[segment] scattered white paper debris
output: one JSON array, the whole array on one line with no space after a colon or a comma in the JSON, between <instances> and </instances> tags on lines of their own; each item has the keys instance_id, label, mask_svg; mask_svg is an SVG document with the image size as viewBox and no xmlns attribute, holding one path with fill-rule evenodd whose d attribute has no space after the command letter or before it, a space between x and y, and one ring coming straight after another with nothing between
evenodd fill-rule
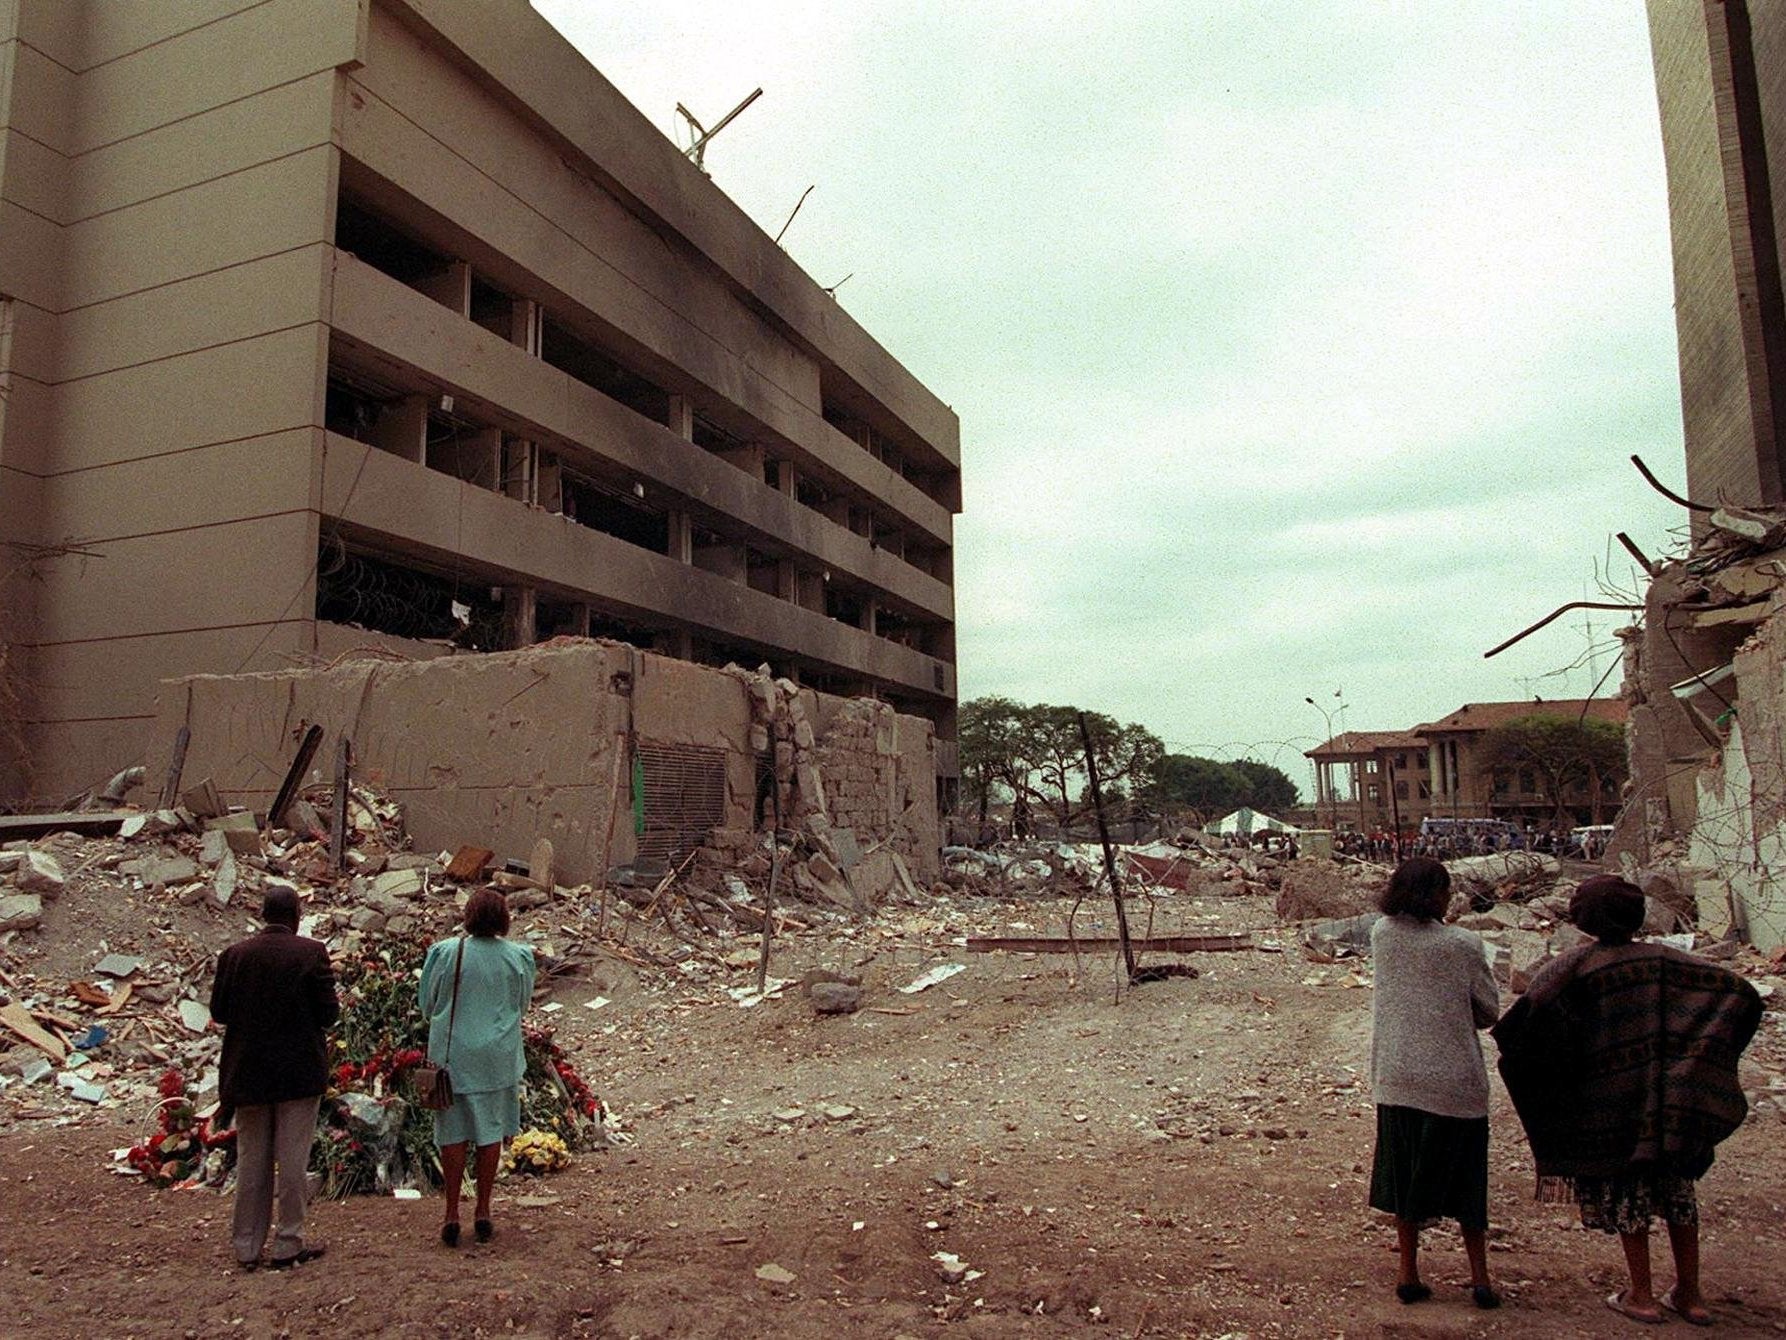
<instances>
[{"instance_id":1,"label":"scattered white paper debris","mask_svg":"<svg viewBox=\"0 0 1786 1340\"><path fill-rule=\"evenodd\" d=\"M777 998L792 982L788 979L769 978L765 991L759 994L753 986L746 986L726 988L726 992L741 1008L750 1008L760 1004L763 1000Z\"/></svg>"},{"instance_id":2,"label":"scattered white paper debris","mask_svg":"<svg viewBox=\"0 0 1786 1340\"><path fill-rule=\"evenodd\" d=\"M967 965L955 963L943 963L928 969L912 982L898 989L905 994L916 994L951 978L965 971Z\"/></svg>"}]
</instances>

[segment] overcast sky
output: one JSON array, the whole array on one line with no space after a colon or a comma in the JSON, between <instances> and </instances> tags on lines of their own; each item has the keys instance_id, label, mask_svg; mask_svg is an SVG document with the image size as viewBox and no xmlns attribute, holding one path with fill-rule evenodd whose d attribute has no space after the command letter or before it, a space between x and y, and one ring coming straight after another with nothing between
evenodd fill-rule
<instances>
[{"instance_id":1,"label":"overcast sky","mask_svg":"<svg viewBox=\"0 0 1786 1340\"><path fill-rule=\"evenodd\" d=\"M1351 729L1408 728L1474 700L1584 696L1610 664L1614 613L1593 615L1592 641L1579 613L1489 662L1481 652L1606 578L1633 589L1632 565L1610 536L1622 528L1655 555L1682 519L1628 465L1633 451L1678 486L1683 470L1663 161L1643 5L1633 0L1259 0L705 2L536 0L536 6L667 135L679 100L710 124L760 84L767 92L708 148L711 177L772 236L814 183L783 245L850 313L961 416L965 505L956 528L960 693L1082 705L1147 724L1179 751L1276 761L1308 788L1300 752L1328 732L1309 695Z\"/></svg>"}]
</instances>

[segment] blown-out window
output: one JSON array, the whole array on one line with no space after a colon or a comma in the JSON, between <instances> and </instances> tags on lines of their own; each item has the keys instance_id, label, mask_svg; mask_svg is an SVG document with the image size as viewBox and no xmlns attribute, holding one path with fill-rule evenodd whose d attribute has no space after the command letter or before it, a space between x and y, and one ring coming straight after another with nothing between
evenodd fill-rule
<instances>
[{"instance_id":1,"label":"blown-out window","mask_svg":"<svg viewBox=\"0 0 1786 1340\"><path fill-rule=\"evenodd\" d=\"M637 810L639 820L638 855L641 860L673 864L701 845L712 830L723 823L725 815L726 757L723 749L641 742L638 747L639 764Z\"/></svg>"}]
</instances>

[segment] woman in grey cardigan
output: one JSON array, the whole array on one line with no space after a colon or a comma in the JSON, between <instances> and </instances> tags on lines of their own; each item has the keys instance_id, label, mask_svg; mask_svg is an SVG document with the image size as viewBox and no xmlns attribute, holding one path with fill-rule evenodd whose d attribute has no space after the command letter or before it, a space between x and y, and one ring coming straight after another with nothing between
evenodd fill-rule
<instances>
[{"instance_id":1,"label":"woman in grey cardigan","mask_svg":"<svg viewBox=\"0 0 1786 1340\"><path fill-rule=\"evenodd\" d=\"M1473 1302L1480 1308L1496 1308L1501 1300L1489 1281L1486 1256L1488 1120L1488 1079L1477 1031L1496 1023L1499 998L1478 935L1442 922L1449 903L1449 874L1439 861L1416 857L1397 866L1379 902L1384 915L1371 931L1375 982L1372 1072L1377 1128L1370 1206L1395 1216L1400 1258L1396 1295L1404 1303L1417 1303L1433 1295L1417 1271L1419 1229L1443 1217L1458 1220L1470 1265Z\"/></svg>"}]
</instances>

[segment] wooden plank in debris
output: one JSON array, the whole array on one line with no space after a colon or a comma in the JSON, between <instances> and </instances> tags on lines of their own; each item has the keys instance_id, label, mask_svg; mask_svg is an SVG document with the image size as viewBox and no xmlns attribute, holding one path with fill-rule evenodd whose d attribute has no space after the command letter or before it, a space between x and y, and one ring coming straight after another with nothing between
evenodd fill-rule
<instances>
[{"instance_id":1,"label":"wooden plank in debris","mask_svg":"<svg viewBox=\"0 0 1786 1340\"><path fill-rule=\"evenodd\" d=\"M479 879L496 856L492 849L468 845L459 847L444 871L447 877L456 881L464 882Z\"/></svg>"},{"instance_id":2,"label":"wooden plank in debris","mask_svg":"<svg viewBox=\"0 0 1786 1340\"><path fill-rule=\"evenodd\" d=\"M1079 938L1075 940L1051 937L969 937L966 946L969 953L1011 952L1048 953L1093 952L1118 948L1122 941L1113 937ZM1235 951L1256 948L1249 933L1219 935L1134 938L1129 942L1135 952L1178 953L1197 953Z\"/></svg>"},{"instance_id":3,"label":"wooden plank in debris","mask_svg":"<svg viewBox=\"0 0 1786 1340\"><path fill-rule=\"evenodd\" d=\"M59 1062L66 1058L68 1049L61 1040L40 1026L25 1007L15 1002L0 1008L0 1023L21 1038Z\"/></svg>"},{"instance_id":4,"label":"wooden plank in debris","mask_svg":"<svg viewBox=\"0 0 1786 1340\"><path fill-rule=\"evenodd\" d=\"M15 815L0 815L0 841L35 838L56 832L69 832L86 835L114 835L124 820L139 814L138 810L105 810L85 813L63 811L50 813Z\"/></svg>"}]
</instances>

